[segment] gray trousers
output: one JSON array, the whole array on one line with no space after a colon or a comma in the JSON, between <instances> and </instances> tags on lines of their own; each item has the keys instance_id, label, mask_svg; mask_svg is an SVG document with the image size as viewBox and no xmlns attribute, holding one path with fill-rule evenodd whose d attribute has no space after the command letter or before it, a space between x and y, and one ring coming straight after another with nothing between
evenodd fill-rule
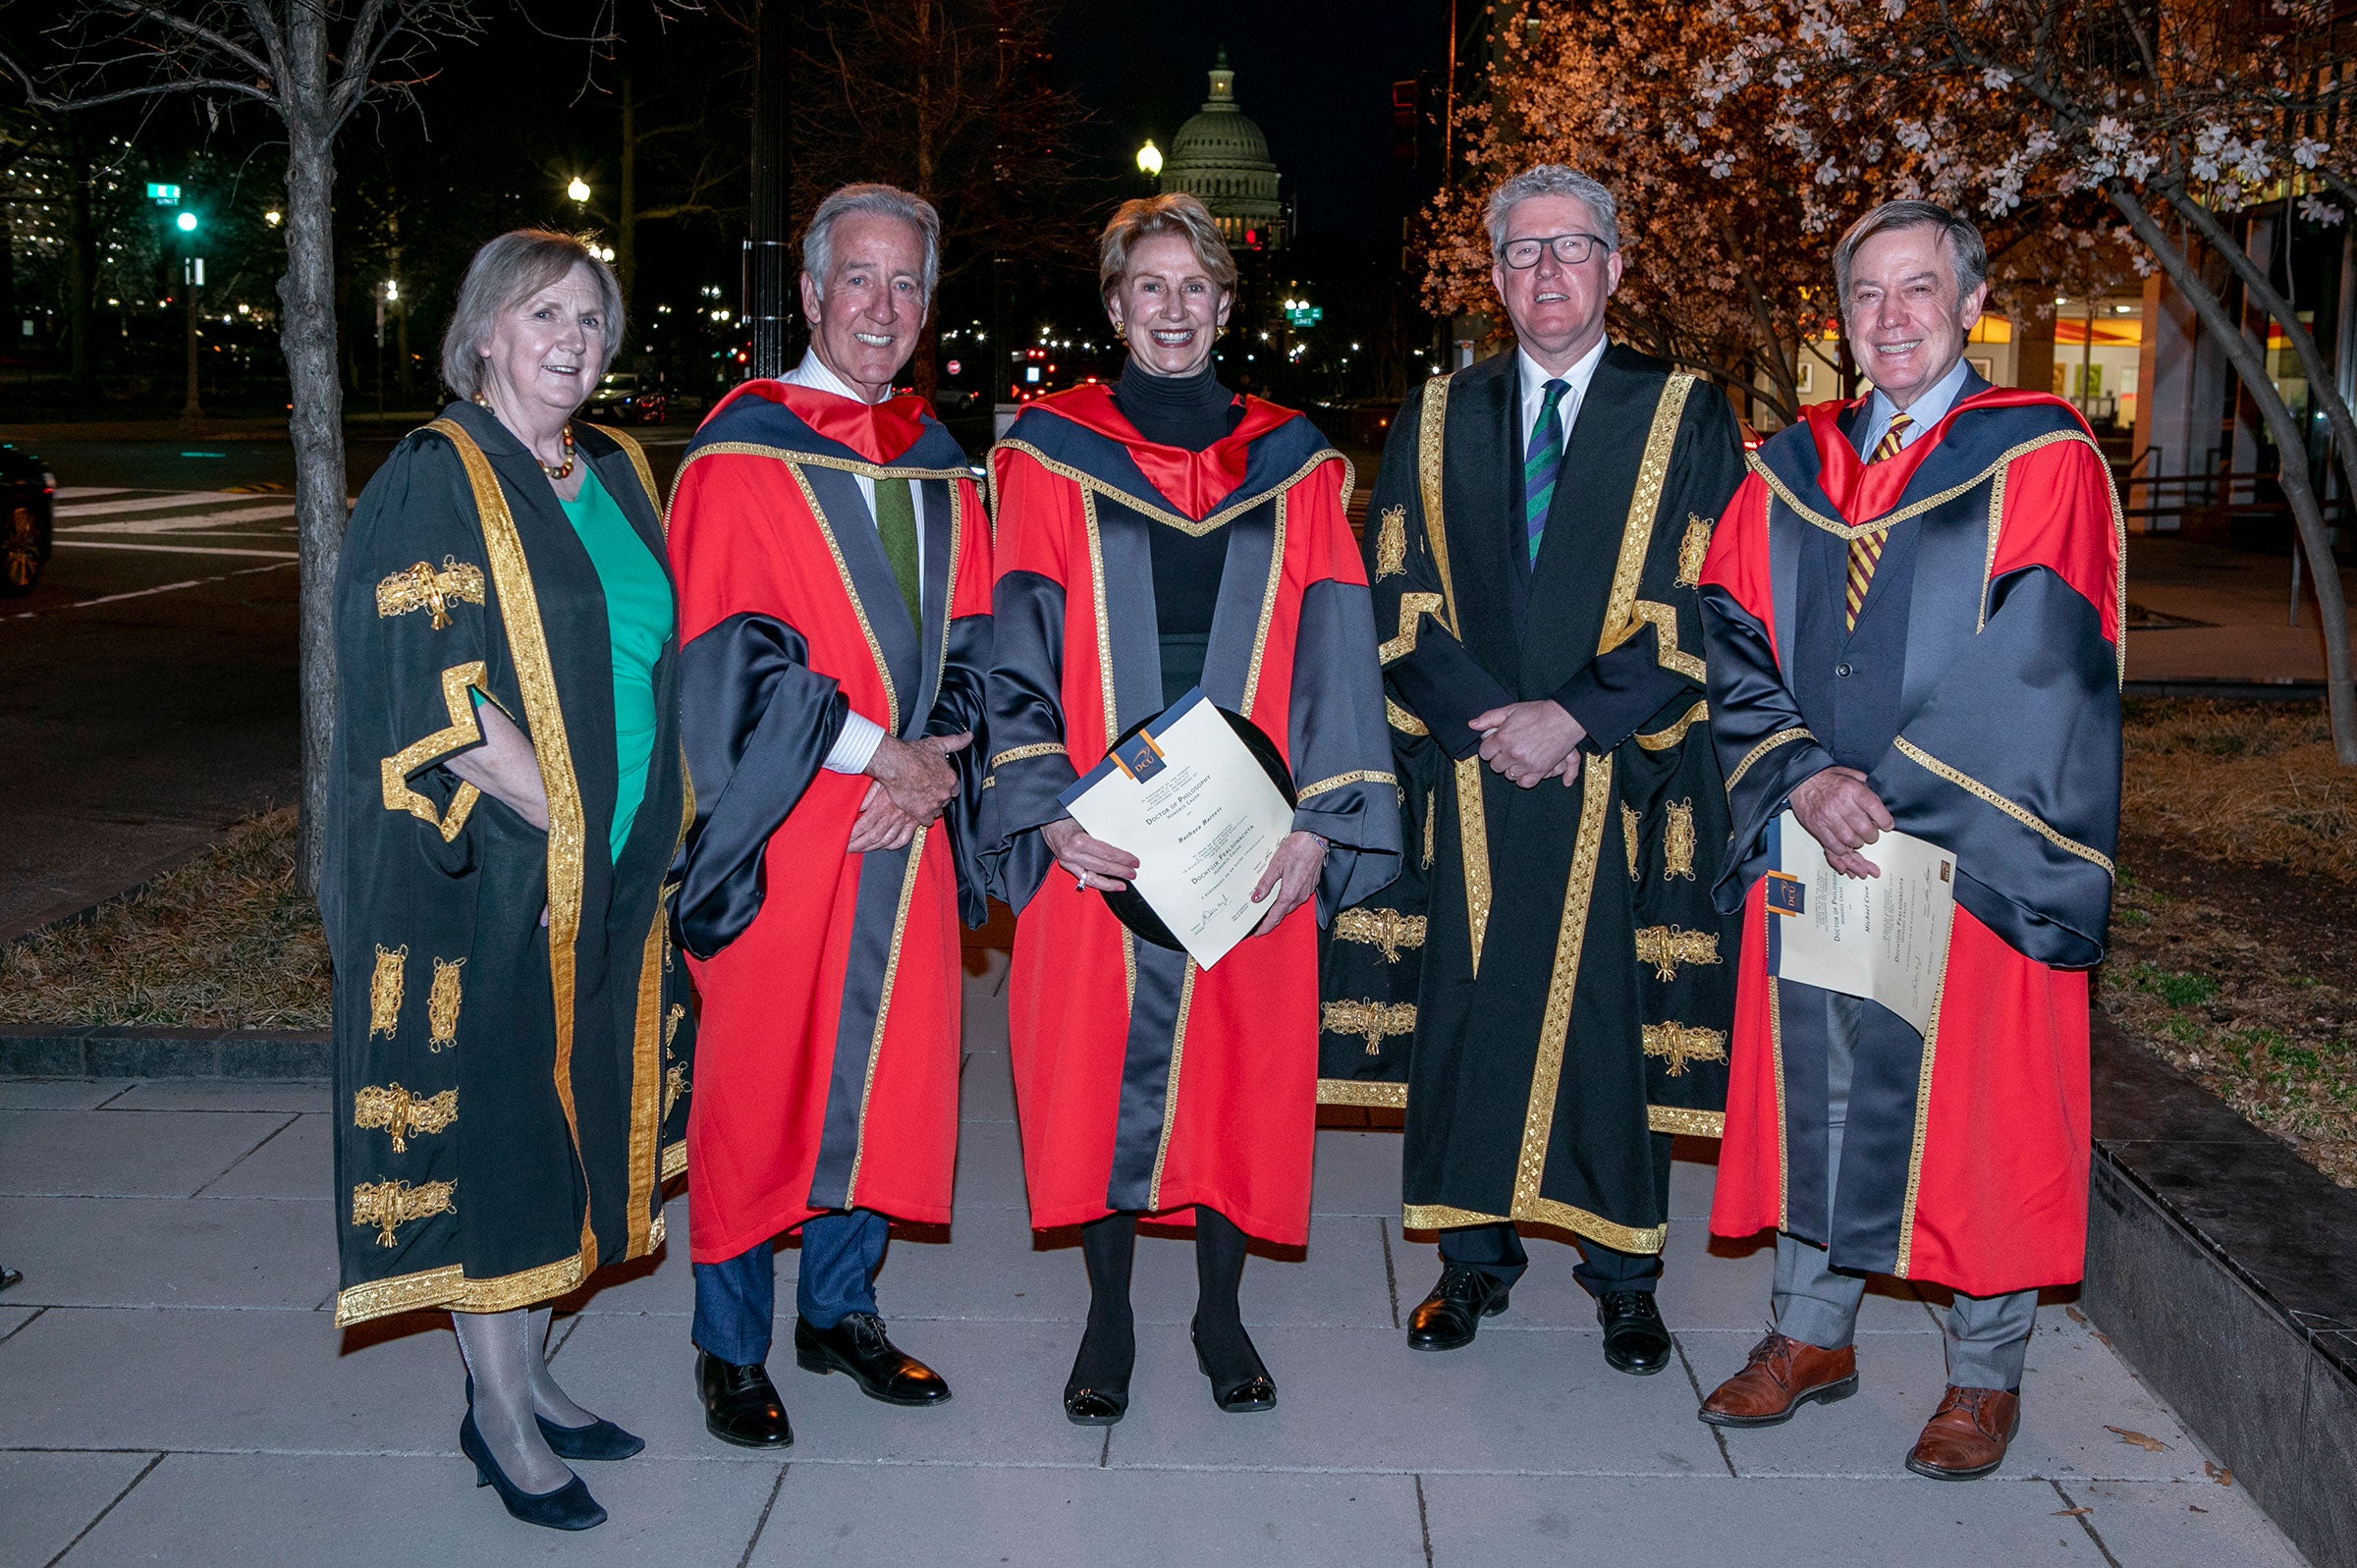
<instances>
[{"instance_id":1,"label":"gray trousers","mask_svg":"<svg viewBox=\"0 0 2357 1568\"><path fill-rule=\"evenodd\" d=\"M1781 1231L1777 1241L1773 1301L1776 1329L1788 1338L1834 1350L1851 1344L1866 1276L1830 1268L1828 1250ZM1949 1383L1959 1386L2017 1390L2035 1319L2038 1291L2031 1289L1980 1298L1957 1292L1943 1322ZM1828 1030L1828 1206L1837 1184L1862 1000L1824 991ZM1787 1008L1796 999L1796 987L1782 993Z\"/></svg>"}]
</instances>

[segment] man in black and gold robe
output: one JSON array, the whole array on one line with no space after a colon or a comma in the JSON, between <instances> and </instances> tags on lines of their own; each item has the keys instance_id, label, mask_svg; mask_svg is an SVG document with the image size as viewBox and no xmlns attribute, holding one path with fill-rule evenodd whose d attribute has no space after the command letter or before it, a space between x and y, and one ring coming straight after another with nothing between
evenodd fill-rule
<instances>
[{"instance_id":1,"label":"man in black and gold robe","mask_svg":"<svg viewBox=\"0 0 2357 1568\"><path fill-rule=\"evenodd\" d=\"M1468 1343L1527 1266L1517 1222L1571 1232L1584 1254L1576 1274L1597 1300L1610 1363L1642 1375L1668 1365L1672 1343L1652 1301L1666 1230L1672 1134L1716 1134L1723 1114L1735 927L1709 900L1727 819L1709 733L1695 586L1713 523L1743 473L1735 422L1711 386L1605 340L1605 305L1620 275L1614 197L1591 179L1545 165L1506 182L1488 206L1495 282L1520 346L1413 392L1396 421L1370 510L1368 568L1411 828L1428 863L1412 1024L1383 980L1407 968L1415 910L1362 910L1365 936L1392 937L1397 965L1337 941L1328 961L1326 1099L1375 1103L1380 1076L1352 1069L1370 1035L1380 1057L1394 1020L1413 1029L1406 1073L1405 1225L1441 1231L1442 1276L1409 1325L1410 1346L1440 1351Z\"/></svg>"}]
</instances>

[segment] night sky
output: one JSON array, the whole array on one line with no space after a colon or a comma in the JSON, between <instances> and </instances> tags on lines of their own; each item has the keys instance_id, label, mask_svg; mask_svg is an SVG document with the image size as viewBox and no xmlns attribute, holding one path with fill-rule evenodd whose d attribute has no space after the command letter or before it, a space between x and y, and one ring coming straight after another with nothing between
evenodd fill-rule
<instances>
[{"instance_id":1,"label":"night sky","mask_svg":"<svg viewBox=\"0 0 2357 1568\"><path fill-rule=\"evenodd\" d=\"M1427 182L1391 164L1390 83L1446 64L1448 0L1206 0L1183 10L1118 4L1074 4L1057 31L1058 74L1095 112L1090 152L1105 164L1125 166L1148 134L1167 153L1176 129L1200 108L1215 53L1224 43L1237 78L1238 104L1265 132L1288 199L1297 199L1302 233L1338 232L1356 241L1397 242L1399 216L1414 208Z\"/></svg>"}]
</instances>

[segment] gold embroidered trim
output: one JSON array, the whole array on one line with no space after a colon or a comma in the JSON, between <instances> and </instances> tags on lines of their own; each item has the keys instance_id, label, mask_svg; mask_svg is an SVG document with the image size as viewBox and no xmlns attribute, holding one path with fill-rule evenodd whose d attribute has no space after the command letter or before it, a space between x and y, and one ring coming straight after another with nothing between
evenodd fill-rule
<instances>
[{"instance_id":1,"label":"gold embroidered trim","mask_svg":"<svg viewBox=\"0 0 2357 1568\"><path fill-rule=\"evenodd\" d=\"M899 696L887 662L833 527L798 462L788 465L838 571L843 592L858 623L885 694L887 709L886 734L897 736L900 731Z\"/></svg>"},{"instance_id":2,"label":"gold embroidered trim","mask_svg":"<svg viewBox=\"0 0 2357 1568\"><path fill-rule=\"evenodd\" d=\"M479 660L441 671L441 690L451 725L415 741L380 762L380 781L384 805L388 811L405 811L440 831L445 841L455 840L480 792L473 784L463 782L454 793L446 818L429 798L409 787L408 780L425 767L482 738L469 691L487 683L486 664Z\"/></svg>"},{"instance_id":3,"label":"gold embroidered trim","mask_svg":"<svg viewBox=\"0 0 2357 1568\"><path fill-rule=\"evenodd\" d=\"M1361 1036L1365 1041L1367 1054L1380 1054L1380 1042L1386 1037L1412 1034L1416 1024L1416 1005L1411 1002L1385 1002L1370 999L1331 1000L1322 1003L1321 1027L1324 1032Z\"/></svg>"},{"instance_id":4,"label":"gold embroidered trim","mask_svg":"<svg viewBox=\"0 0 2357 1568\"><path fill-rule=\"evenodd\" d=\"M456 1044L456 1025L462 1003L462 969L468 959L445 960L437 957L428 999L429 1051L437 1053Z\"/></svg>"},{"instance_id":5,"label":"gold embroidered trim","mask_svg":"<svg viewBox=\"0 0 2357 1568\"><path fill-rule=\"evenodd\" d=\"M453 442L466 470L483 532L493 585L500 596L508 645L522 698L527 731L533 741L549 813L547 841L548 944L556 1049L553 1078L576 1159L581 1145L571 1069L575 1030L576 954L585 876L585 832L583 810L563 711L526 555L506 499L484 454L466 431L450 419L437 419L426 426ZM583 1198L580 1253L572 1262L576 1282L597 1254L589 1202Z\"/></svg>"},{"instance_id":6,"label":"gold embroidered trim","mask_svg":"<svg viewBox=\"0 0 2357 1568\"><path fill-rule=\"evenodd\" d=\"M970 471L963 467L934 468L875 464L761 444L738 442L715 442L687 452L674 477L671 496L672 503L691 463L715 456L743 456L767 458L793 465L807 464L850 472L873 480L891 478L914 480L954 480L970 478ZM621 432L608 429L606 433L619 436Z\"/></svg>"},{"instance_id":7,"label":"gold embroidered trim","mask_svg":"<svg viewBox=\"0 0 2357 1568\"><path fill-rule=\"evenodd\" d=\"M1741 780L1756 762L1771 751L1790 742L1806 739L1814 741L1816 737L1807 728L1795 726L1776 732L1759 741L1738 763L1727 778L1726 788L1730 797Z\"/></svg>"},{"instance_id":8,"label":"gold embroidered trim","mask_svg":"<svg viewBox=\"0 0 2357 1568\"><path fill-rule=\"evenodd\" d=\"M990 759L989 766L995 776L995 770L1004 765L1051 755L1068 755L1067 747L1062 742L1038 742L1011 748L998 753Z\"/></svg>"},{"instance_id":9,"label":"gold embroidered trim","mask_svg":"<svg viewBox=\"0 0 2357 1568\"><path fill-rule=\"evenodd\" d=\"M2095 849L2062 835L2032 813L1985 784L1934 757L1901 736L1892 742L1895 749L1933 774L1978 797L2033 831L2058 847L2098 866L2109 875L2116 875L2113 861Z\"/></svg>"},{"instance_id":10,"label":"gold embroidered trim","mask_svg":"<svg viewBox=\"0 0 2357 1568\"><path fill-rule=\"evenodd\" d=\"M1402 1205L1402 1225L1406 1229L1429 1230L1455 1228L1472 1225L1510 1222L1510 1217L1461 1209L1444 1205Z\"/></svg>"},{"instance_id":11,"label":"gold embroidered trim","mask_svg":"<svg viewBox=\"0 0 2357 1568\"><path fill-rule=\"evenodd\" d=\"M1444 514L1445 427L1452 375L1441 375L1427 381L1419 418L1418 443L1418 477L1428 550L1433 558L1443 600L1443 623L1454 636L1458 633Z\"/></svg>"},{"instance_id":12,"label":"gold embroidered trim","mask_svg":"<svg viewBox=\"0 0 2357 1568\"><path fill-rule=\"evenodd\" d=\"M1285 480L1245 500L1217 509L1200 520L1191 519L1128 494L1084 471L1052 459L1027 442L1010 439L997 442L986 457L986 465L995 466L995 455L1003 450L1022 453L1050 472L1073 482L1087 492L1101 494L1154 521L1172 526L1193 537L1203 537L1274 497L1280 497L1328 462L1341 461L1343 467L1342 495L1345 504L1355 485L1355 469L1346 457L1333 448L1321 449Z\"/></svg>"},{"instance_id":13,"label":"gold embroidered trim","mask_svg":"<svg viewBox=\"0 0 2357 1568\"><path fill-rule=\"evenodd\" d=\"M1362 944L1378 947L1387 963L1397 963L1405 949L1421 949L1427 934L1427 916L1409 915L1389 907L1345 909L1335 917L1332 927L1334 940Z\"/></svg>"},{"instance_id":14,"label":"gold embroidered trim","mask_svg":"<svg viewBox=\"0 0 2357 1568\"><path fill-rule=\"evenodd\" d=\"M1422 722L1387 695L1385 701L1387 719L1392 728L1409 735L1428 735L1429 730Z\"/></svg>"},{"instance_id":15,"label":"gold embroidered trim","mask_svg":"<svg viewBox=\"0 0 2357 1568\"><path fill-rule=\"evenodd\" d=\"M1635 622L1631 618L1641 571L1646 559L1684 406L1696 379L1688 373L1674 373L1668 377L1658 400L1628 510L1605 622L1608 631L1600 641L1598 653L1608 652L1634 632ZM1676 643L1675 617L1671 613L1669 626L1662 632L1662 663L1668 667Z\"/></svg>"},{"instance_id":16,"label":"gold embroidered trim","mask_svg":"<svg viewBox=\"0 0 2357 1568\"><path fill-rule=\"evenodd\" d=\"M426 1099L417 1096L395 1081L383 1086L363 1086L355 1094L355 1126L361 1129L383 1129L389 1132L392 1152L405 1153L410 1134L432 1134L444 1130L457 1120L457 1089L446 1089Z\"/></svg>"},{"instance_id":17,"label":"gold embroidered trim","mask_svg":"<svg viewBox=\"0 0 2357 1568\"><path fill-rule=\"evenodd\" d=\"M394 1247L398 1225L446 1213L455 1214L455 1180L431 1181L412 1187L408 1181L399 1179L357 1184L353 1190L352 1224L376 1227L378 1247Z\"/></svg>"},{"instance_id":18,"label":"gold embroidered trim","mask_svg":"<svg viewBox=\"0 0 2357 1568\"><path fill-rule=\"evenodd\" d=\"M1682 1076L1692 1061L1722 1062L1727 1060L1727 1036L1726 1031L1666 1021L1642 1025L1642 1048L1645 1055L1667 1059L1667 1074L1672 1077Z\"/></svg>"},{"instance_id":19,"label":"gold embroidered trim","mask_svg":"<svg viewBox=\"0 0 2357 1568\"><path fill-rule=\"evenodd\" d=\"M1406 541L1404 527L1404 506L1395 505L1384 509L1381 514L1376 553L1376 580L1380 581L1388 576L1404 574L1406 556Z\"/></svg>"},{"instance_id":20,"label":"gold embroidered trim","mask_svg":"<svg viewBox=\"0 0 2357 1568\"><path fill-rule=\"evenodd\" d=\"M687 1009L684 1003L673 1002L665 1019L663 1045L667 1055L675 1040L680 1026L686 1014ZM665 951L665 969L670 969L670 952L667 945Z\"/></svg>"},{"instance_id":21,"label":"gold embroidered trim","mask_svg":"<svg viewBox=\"0 0 2357 1568\"><path fill-rule=\"evenodd\" d=\"M406 944L397 948L375 947L375 962L370 984L370 1027L367 1038L372 1039L381 1034L389 1039L396 1035L403 997L406 960L410 949Z\"/></svg>"},{"instance_id":22,"label":"gold embroidered trim","mask_svg":"<svg viewBox=\"0 0 2357 1568\"><path fill-rule=\"evenodd\" d=\"M931 836L930 827L917 833L909 848L897 906L892 940L882 980L864 1079L851 1166L846 1184L845 1209L856 1207L857 1180L863 1163L865 1123L873 1107L873 1088L895 988L910 908L924 849Z\"/></svg>"},{"instance_id":23,"label":"gold embroidered trim","mask_svg":"<svg viewBox=\"0 0 2357 1568\"><path fill-rule=\"evenodd\" d=\"M1601 844L1606 810L1612 794L1613 759L1609 754L1589 762L1583 772L1582 807L1549 981L1515 1175L1512 1207L1515 1217L1535 1217L1548 1151Z\"/></svg>"},{"instance_id":24,"label":"gold embroidered trim","mask_svg":"<svg viewBox=\"0 0 2357 1568\"><path fill-rule=\"evenodd\" d=\"M1100 525L1097 514L1095 492L1083 486L1081 492L1084 526L1088 546L1097 649L1101 704L1105 734L1105 749L1110 751L1119 739L1118 708L1108 615L1108 600Z\"/></svg>"},{"instance_id":25,"label":"gold embroidered trim","mask_svg":"<svg viewBox=\"0 0 2357 1568\"><path fill-rule=\"evenodd\" d=\"M680 1097L689 1088L687 1069L685 1063L673 1063L665 1070L662 1099L662 1117L668 1120Z\"/></svg>"},{"instance_id":26,"label":"gold embroidered trim","mask_svg":"<svg viewBox=\"0 0 2357 1568\"><path fill-rule=\"evenodd\" d=\"M1648 927L1638 930L1635 937L1635 953L1639 962L1653 965L1658 979L1665 983L1674 981L1676 965L1715 966L1721 962L1718 933L1703 931L1690 931L1676 925Z\"/></svg>"},{"instance_id":27,"label":"gold embroidered trim","mask_svg":"<svg viewBox=\"0 0 2357 1568\"><path fill-rule=\"evenodd\" d=\"M1781 983L1771 974L1766 981L1777 1112L1777 1137L1779 1161L1779 1230L1789 1230L1789 1152L1785 1082L1781 1024ZM1761 949L1764 966L1765 946Z\"/></svg>"},{"instance_id":28,"label":"gold embroidered trim","mask_svg":"<svg viewBox=\"0 0 2357 1568\"><path fill-rule=\"evenodd\" d=\"M1923 1046L1919 1068L1919 1087L1907 1180L1892 1275L1903 1278L1908 1276L1932 1098L1938 1034L1951 946L1944 955L1931 1010L1923 1036Z\"/></svg>"},{"instance_id":29,"label":"gold embroidered trim","mask_svg":"<svg viewBox=\"0 0 2357 1568\"><path fill-rule=\"evenodd\" d=\"M1651 1131L1670 1134L1721 1138L1725 1131L1725 1112L1661 1106L1648 1106L1648 1123Z\"/></svg>"},{"instance_id":30,"label":"gold embroidered trim","mask_svg":"<svg viewBox=\"0 0 2357 1568\"><path fill-rule=\"evenodd\" d=\"M1378 646L1379 663L1387 665L1414 651L1417 643L1421 616L1432 613L1438 620L1445 604L1442 595L1425 592L1401 593L1398 603L1399 613L1398 636Z\"/></svg>"},{"instance_id":31,"label":"gold embroidered trim","mask_svg":"<svg viewBox=\"0 0 2357 1568\"><path fill-rule=\"evenodd\" d=\"M1715 519L1706 519L1691 513L1686 529L1680 541L1676 581L1677 585L1690 588L1698 587L1707 559L1708 549L1715 526Z\"/></svg>"},{"instance_id":32,"label":"gold embroidered trim","mask_svg":"<svg viewBox=\"0 0 2357 1568\"><path fill-rule=\"evenodd\" d=\"M1305 801L1317 795L1358 784L1389 784L1397 786L1398 782L1395 773L1361 770L1331 777L1301 787L1297 790L1297 800Z\"/></svg>"},{"instance_id":33,"label":"gold embroidered trim","mask_svg":"<svg viewBox=\"0 0 2357 1568\"><path fill-rule=\"evenodd\" d=\"M629 1125L626 1257L645 1256L660 1242L659 1160L663 1120L671 1108L672 1096L663 1063L667 1036L664 1024L662 971L666 941L666 919L660 896L643 945L637 985L629 1090Z\"/></svg>"},{"instance_id":34,"label":"gold embroidered trim","mask_svg":"<svg viewBox=\"0 0 2357 1568\"><path fill-rule=\"evenodd\" d=\"M1667 1238L1667 1224L1643 1228L1626 1226L1590 1212L1552 1199L1534 1198L1527 1207L1517 1204L1514 1217L1552 1225L1600 1241L1620 1251L1641 1254L1661 1253Z\"/></svg>"},{"instance_id":35,"label":"gold embroidered trim","mask_svg":"<svg viewBox=\"0 0 2357 1568\"><path fill-rule=\"evenodd\" d=\"M379 618L390 619L423 608L430 610L430 628L439 630L453 624L446 606L455 601L482 606L484 602L484 577L480 568L446 555L443 567L439 571L424 560L383 578L376 587L376 602Z\"/></svg>"},{"instance_id":36,"label":"gold embroidered trim","mask_svg":"<svg viewBox=\"0 0 2357 1568\"><path fill-rule=\"evenodd\" d=\"M1481 765L1477 757L1457 761L1454 771L1460 838L1460 852L1468 916L1472 973L1477 976L1492 903L1492 892Z\"/></svg>"},{"instance_id":37,"label":"gold embroidered trim","mask_svg":"<svg viewBox=\"0 0 2357 1568\"><path fill-rule=\"evenodd\" d=\"M1317 1082L1317 1104L1405 1108L1407 1102L1407 1086L1403 1083L1322 1078Z\"/></svg>"},{"instance_id":38,"label":"gold embroidered trim","mask_svg":"<svg viewBox=\"0 0 2357 1568\"><path fill-rule=\"evenodd\" d=\"M1630 880L1634 882L1641 880L1640 861L1640 843L1641 822L1637 812L1624 801L1619 806L1623 835L1624 848Z\"/></svg>"},{"instance_id":39,"label":"gold embroidered trim","mask_svg":"<svg viewBox=\"0 0 2357 1568\"><path fill-rule=\"evenodd\" d=\"M1802 519L1823 530L1846 540L1887 530L1968 493L2027 454L2060 442L2078 442L2088 446L2104 462L2100 447L2076 427L2035 437L2001 454L1989 466L1970 479L1865 523L1849 524L1817 513L1800 502L1785 483L1763 460L1757 450L1746 455L1747 467L1760 475L1773 493Z\"/></svg>"},{"instance_id":40,"label":"gold embroidered trim","mask_svg":"<svg viewBox=\"0 0 2357 1568\"><path fill-rule=\"evenodd\" d=\"M1668 802L1665 838L1665 880L1678 879L1695 880L1694 855L1697 847L1693 800Z\"/></svg>"},{"instance_id":41,"label":"gold embroidered trim","mask_svg":"<svg viewBox=\"0 0 2357 1568\"><path fill-rule=\"evenodd\" d=\"M663 1180L668 1181L682 1174L686 1170L688 1162L687 1144L683 1140L666 1147L663 1153L660 1175Z\"/></svg>"},{"instance_id":42,"label":"gold embroidered trim","mask_svg":"<svg viewBox=\"0 0 2357 1568\"><path fill-rule=\"evenodd\" d=\"M467 1280L460 1264L370 1282L338 1293L335 1325L340 1328L398 1312L433 1308L475 1313L503 1312L552 1299L576 1289L586 1275L579 1256L573 1256L516 1273L482 1280Z\"/></svg>"},{"instance_id":43,"label":"gold embroidered trim","mask_svg":"<svg viewBox=\"0 0 2357 1568\"><path fill-rule=\"evenodd\" d=\"M1185 1037L1191 1009L1192 992L1198 970L1190 956L1185 963L1174 1033L1171 1061L1166 1088L1164 1116L1150 1184L1147 1208L1150 1212L1161 1210L1161 1188L1179 1100L1180 1076Z\"/></svg>"},{"instance_id":44,"label":"gold embroidered trim","mask_svg":"<svg viewBox=\"0 0 2357 1568\"><path fill-rule=\"evenodd\" d=\"M1434 863L1436 845L1437 800L1429 798L1425 802L1421 866L1428 870Z\"/></svg>"},{"instance_id":45,"label":"gold embroidered trim","mask_svg":"<svg viewBox=\"0 0 2357 1568\"><path fill-rule=\"evenodd\" d=\"M1678 721L1661 730L1634 736L1635 742L1642 750L1655 751L1671 749L1683 741L1688 731L1695 724L1707 721L1709 717L1707 701L1696 701Z\"/></svg>"},{"instance_id":46,"label":"gold embroidered trim","mask_svg":"<svg viewBox=\"0 0 2357 1568\"><path fill-rule=\"evenodd\" d=\"M1252 715L1262 673L1268 637L1283 581L1288 520L1288 490L1281 489L1276 494L1273 514L1273 538L1270 564L1239 710L1246 719ZM1345 474L1345 497L1349 478Z\"/></svg>"},{"instance_id":47,"label":"gold embroidered trim","mask_svg":"<svg viewBox=\"0 0 2357 1568\"><path fill-rule=\"evenodd\" d=\"M1679 640L1677 616L1673 607L1654 601L1638 600L1633 607L1633 618L1629 623L1630 634L1640 623L1651 622L1657 629L1657 664L1697 682L1707 680L1707 667L1703 659L1682 651Z\"/></svg>"}]
</instances>

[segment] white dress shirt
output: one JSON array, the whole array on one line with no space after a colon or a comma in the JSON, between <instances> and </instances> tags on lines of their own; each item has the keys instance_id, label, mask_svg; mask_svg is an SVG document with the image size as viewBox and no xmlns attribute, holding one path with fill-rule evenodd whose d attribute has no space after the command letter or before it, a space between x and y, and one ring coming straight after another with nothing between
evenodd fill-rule
<instances>
[{"instance_id":1,"label":"white dress shirt","mask_svg":"<svg viewBox=\"0 0 2357 1568\"><path fill-rule=\"evenodd\" d=\"M823 765L829 771L847 774L863 773L886 732L880 722L854 711L847 711L844 726ZM867 402L819 358L814 350L809 350L795 369L778 378L782 381L863 403ZM925 499L921 486L911 485L917 524L916 541L920 585L924 575ZM872 528L875 524L874 480L866 475L854 475Z\"/></svg>"},{"instance_id":2,"label":"white dress shirt","mask_svg":"<svg viewBox=\"0 0 2357 1568\"><path fill-rule=\"evenodd\" d=\"M1967 361L1962 358L1906 409L1910 423L1900 431L1900 446L1902 450L1942 419L1959 397L1970 370ZM1879 387L1871 394L1866 421L1860 432L1857 450L1861 456L1872 455L1899 409Z\"/></svg>"},{"instance_id":3,"label":"white dress shirt","mask_svg":"<svg viewBox=\"0 0 2357 1568\"><path fill-rule=\"evenodd\" d=\"M1610 340L1601 337L1594 347L1560 376L1551 375L1522 349L1517 349L1521 415L1518 460L1526 454L1541 413L1546 382L1560 379L1568 384L1558 405L1566 447L1582 402Z\"/></svg>"}]
</instances>

